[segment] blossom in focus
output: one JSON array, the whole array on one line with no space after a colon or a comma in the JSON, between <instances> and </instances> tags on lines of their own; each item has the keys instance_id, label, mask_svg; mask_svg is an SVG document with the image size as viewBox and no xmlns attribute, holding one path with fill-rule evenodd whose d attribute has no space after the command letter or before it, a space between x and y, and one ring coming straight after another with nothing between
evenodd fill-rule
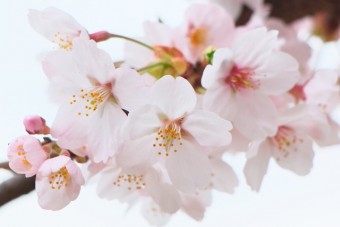
<instances>
[{"instance_id":1,"label":"blossom in focus","mask_svg":"<svg viewBox=\"0 0 340 227\"><path fill-rule=\"evenodd\" d=\"M152 88L150 104L143 106L136 110L129 113L128 119L124 131L129 139L122 150L117 155L117 164L124 167L136 165L151 165L159 162L166 170L172 183L178 190L191 193L200 188L204 188L208 186L210 179L210 166L205 148L210 147L218 147L228 145L231 141L231 136L229 132L232 127L229 121L224 120L214 113L202 110L195 110L196 100L196 95L192 87L189 82L181 77L174 78L171 76L165 76L158 80Z\"/></svg>"},{"instance_id":2,"label":"blossom in focus","mask_svg":"<svg viewBox=\"0 0 340 227\"><path fill-rule=\"evenodd\" d=\"M52 136L58 139L58 143L61 147L75 151L81 156L87 155L95 162L105 162L115 153L116 147L116 136L117 131L127 116L122 109L130 111L142 104L147 100L147 96L148 90L143 80L137 72L131 69L125 68L121 68L115 69L112 61L110 57L105 51L98 49L94 41L77 38L73 42L73 50L69 52L59 51L52 52L45 57L43 64L44 70L50 81L52 98L61 104L61 106L51 130Z\"/></svg>"},{"instance_id":3,"label":"blossom in focus","mask_svg":"<svg viewBox=\"0 0 340 227\"><path fill-rule=\"evenodd\" d=\"M68 156L60 156L46 160L40 167L36 177L36 189L38 197L38 202L41 207L45 209L52 210L58 210L63 208L78 197L80 191L80 187L85 183L85 181L79 168Z\"/></svg>"},{"instance_id":4,"label":"blossom in focus","mask_svg":"<svg viewBox=\"0 0 340 227\"><path fill-rule=\"evenodd\" d=\"M222 117L231 121L236 129L243 135L250 139L256 140L260 140L270 135L274 135L277 129L275 121L276 113L276 108L269 96L282 94L292 88L299 78L298 64L296 60L288 54L275 50L277 39L277 32L273 31L268 31L264 28L259 28L244 33L237 38L230 49L217 49L214 55L213 64L206 67L202 77L202 86L207 89L203 101L204 108L215 112Z\"/></svg>"},{"instance_id":5,"label":"blossom in focus","mask_svg":"<svg viewBox=\"0 0 340 227\"><path fill-rule=\"evenodd\" d=\"M26 175L26 177L30 177L36 174L41 164L47 159L47 155L40 143L37 139L29 135L25 135L27 136L22 136L11 142L8 148L7 153L9 161L9 165L11 169L17 173Z\"/></svg>"},{"instance_id":6,"label":"blossom in focus","mask_svg":"<svg viewBox=\"0 0 340 227\"><path fill-rule=\"evenodd\" d=\"M39 33L45 37L52 42L58 45L62 49L67 50L71 50L73 45L73 39L80 36L89 39L88 34L85 28L78 23L72 16L58 9L50 7L41 11L37 10L30 10L28 17L30 23L33 28Z\"/></svg>"},{"instance_id":7,"label":"blossom in focus","mask_svg":"<svg viewBox=\"0 0 340 227\"><path fill-rule=\"evenodd\" d=\"M226 47L230 46L232 40L234 35L234 22L230 16L223 8L218 5L210 3L211 4L195 4L189 7L186 12L186 16L185 20L180 27L177 28L174 34L174 43L177 48L182 51L185 57L190 63L195 64L204 55L204 50L211 46L215 48Z\"/></svg>"}]
</instances>

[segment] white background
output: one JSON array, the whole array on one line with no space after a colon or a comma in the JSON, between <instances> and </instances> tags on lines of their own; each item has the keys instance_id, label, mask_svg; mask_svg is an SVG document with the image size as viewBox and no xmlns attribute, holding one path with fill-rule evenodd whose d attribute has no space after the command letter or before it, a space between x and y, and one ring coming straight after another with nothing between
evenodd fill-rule
<instances>
[{"instance_id":1,"label":"white background","mask_svg":"<svg viewBox=\"0 0 340 227\"><path fill-rule=\"evenodd\" d=\"M40 114L51 124L58 107L50 103L47 94L47 80L42 72L39 60L45 51L51 50L53 46L46 40L31 29L27 21L27 14L29 8L42 9L49 6L54 6L71 14L85 27L91 32L105 30L129 36L142 36L142 22L148 19L154 20L160 17L168 24L175 25L181 21L187 2L178 0L126 0L122 1L114 0L60 0L56 1L48 0L2 0L0 10L0 78L0 161L5 161L7 144L17 136L25 134L21 119L30 114ZM269 171L265 179L260 193L254 193L246 186L242 174L244 158L240 156L228 158L238 174L240 179L240 184L234 195L214 193L213 205L209 208L203 221L197 222L192 220L181 213L175 215L167 226L213 226L264 227L268 226L285 227L299 227L303 226L314 227L324 226L335 227L340 226L340 146L319 150L315 157L314 167L309 175L305 177L300 177L277 167L275 163L271 163ZM107 201L99 199L96 195L94 186L90 185L82 190L78 199L61 211L53 212L40 209L35 192L14 201L0 208L0 227L41 226L104 226L149 226L141 215L139 208L133 209L126 214L126 206L115 201ZM111 40L100 47L106 48L116 61L122 58L122 41ZM330 44L324 49L331 50L332 56L326 53L320 56L325 59L323 65L329 65L334 66L339 60L339 47L335 44ZM5 171L0 170L0 182L12 176Z\"/></svg>"}]
</instances>

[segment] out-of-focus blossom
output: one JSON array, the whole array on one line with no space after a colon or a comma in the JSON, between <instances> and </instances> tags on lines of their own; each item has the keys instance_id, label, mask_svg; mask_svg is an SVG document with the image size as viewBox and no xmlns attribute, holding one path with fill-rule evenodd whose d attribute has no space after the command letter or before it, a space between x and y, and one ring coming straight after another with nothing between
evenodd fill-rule
<instances>
[{"instance_id":1,"label":"out-of-focus blossom","mask_svg":"<svg viewBox=\"0 0 340 227\"><path fill-rule=\"evenodd\" d=\"M310 106L302 105L285 111L279 118L279 127L275 135L268 137L262 141L256 141L251 144L248 154L249 158L244 169L244 172L248 183L254 191L259 191L264 175L266 174L270 158L273 158L282 168L290 170L299 175L305 175L309 173L313 165L314 152L313 147L313 140L326 137L329 132L322 129L327 127L327 121L320 121L319 117L323 118L318 109Z\"/></svg>"},{"instance_id":2,"label":"out-of-focus blossom","mask_svg":"<svg viewBox=\"0 0 340 227\"><path fill-rule=\"evenodd\" d=\"M212 46L216 48L225 47L229 46L234 36L234 22L228 13L218 5L210 3L212 4L195 4L189 7L186 12L186 16L185 20L180 27L176 29L174 41L176 47L183 52L186 59L194 65L204 54L204 50L209 47Z\"/></svg>"}]
</instances>

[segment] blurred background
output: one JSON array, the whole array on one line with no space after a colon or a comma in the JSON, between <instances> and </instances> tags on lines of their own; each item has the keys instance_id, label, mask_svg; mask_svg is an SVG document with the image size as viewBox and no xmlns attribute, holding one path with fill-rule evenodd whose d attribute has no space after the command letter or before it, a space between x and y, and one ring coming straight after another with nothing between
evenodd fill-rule
<instances>
[{"instance_id":1,"label":"blurred background","mask_svg":"<svg viewBox=\"0 0 340 227\"><path fill-rule=\"evenodd\" d=\"M26 133L22 124L23 117L32 114L38 114L44 117L48 124L52 124L57 108L48 98L48 82L41 69L40 60L44 53L54 48L52 44L33 30L28 24L27 15L29 9L42 9L53 6L69 13L91 33L102 30L133 37L143 36L142 24L146 20L156 20L160 18L166 23L174 26L179 24L183 18L186 7L194 1L176 0L123 0L71 0L3 0L0 9L1 48L0 57L1 80L0 85L0 162L6 161L6 151L8 143L16 137ZM282 169L272 162L259 193L252 192L245 182L242 171L245 160L242 155L228 156L228 162L238 174L240 183L234 195L214 193L212 206L208 208L203 222L196 222L182 213L174 215L167 226L214 226L265 227L269 226L284 227L299 227L303 226L316 227L323 226L336 227L340 226L340 145L317 150L312 171L308 176L300 177ZM108 201L97 198L95 185L88 185L82 189L79 198L64 209L56 212L42 210L37 203L37 197L34 191L0 207L0 227L43 226L55 227L60 226L82 226L86 227L97 226L105 227L114 226L149 226L140 211L140 206L128 210L127 206L116 201ZM340 61L340 45L337 40L324 44L319 38L310 38L310 44L318 52L317 67L338 68ZM123 60L123 42L119 40L110 40L99 45L110 53L114 60ZM10 172L0 169L0 183L13 176Z\"/></svg>"}]
</instances>

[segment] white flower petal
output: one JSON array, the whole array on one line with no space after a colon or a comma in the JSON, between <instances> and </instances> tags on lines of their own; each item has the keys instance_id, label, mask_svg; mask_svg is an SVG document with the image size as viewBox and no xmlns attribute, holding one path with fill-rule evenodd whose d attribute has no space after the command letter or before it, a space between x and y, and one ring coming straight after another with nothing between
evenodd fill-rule
<instances>
[{"instance_id":1,"label":"white flower petal","mask_svg":"<svg viewBox=\"0 0 340 227\"><path fill-rule=\"evenodd\" d=\"M283 168L290 170L295 173L299 175L307 175L310 171L313 165L314 152L313 149L313 142L310 138L304 137L302 135L296 134L297 140L294 144L292 144L288 147L286 147L287 152L283 152L276 149L273 155L277 163Z\"/></svg>"},{"instance_id":2,"label":"white flower petal","mask_svg":"<svg viewBox=\"0 0 340 227\"><path fill-rule=\"evenodd\" d=\"M105 84L111 82L114 69L113 61L108 53L98 48L96 42L92 40L87 40L79 38L75 38L73 41L73 48L72 53L74 62L77 66L78 72L91 80L94 80L100 84Z\"/></svg>"},{"instance_id":3,"label":"white flower petal","mask_svg":"<svg viewBox=\"0 0 340 227\"><path fill-rule=\"evenodd\" d=\"M115 82L112 89L114 95L118 100L119 103L122 108L128 111L131 111L147 103L150 99L150 95L151 89L147 87L143 79L140 74L136 71L128 68L119 68L115 70Z\"/></svg>"},{"instance_id":4,"label":"white flower petal","mask_svg":"<svg viewBox=\"0 0 340 227\"><path fill-rule=\"evenodd\" d=\"M234 60L236 64L239 68L254 68L266 62L269 55L275 47L277 39L277 31L272 30L268 32L266 28L262 27L263 28L257 28L242 34L238 37L235 38L235 42L232 49L234 53Z\"/></svg>"},{"instance_id":5,"label":"white flower petal","mask_svg":"<svg viewBox=\"0 0 340 227\"><path fill-rule=\"evenodd\" d=\"M270 56L266 60L260 67L255 69L255 73L254 78L255 80L259 80L259 85L260 83L259 90L264 93L271 95L276 95L281 94L287 91L295 85L300 78L298 62L291 56L283 52L276 51L270 54Z\"/></svg>"},{"instance_id":6,"label":"white flower petal","mask_svg":"<svg viewBox=\"0 0 340 227\"><path fill-rule=\"evenodd\" d=\"M180 198L178 192L172 185L165 183L160 183L156 185L153 186L156 186L151 189L151 195L154 201L158 204L162 211L173 214L174 213L180 208Z\"/></svg>"},{"instance_id":7,"label":"white flower petal","mask_svg":"<svg viewBox=\"0 0 340 227\"><path fill-rule=\"evenodd\" d=\"M252 92L248 91L247 95L243 94L237 94L235 101L238 105L238 113L235 118L232 122L235 128L239 130L240 133L250 139L255 140L262 140L267 137L275 135L277 130L277 126L275 121L276 113L276 109L272 101L266 96L256 92Z\"/></svg>"},{"instance_id":8,"label":"white flower petal","mask_svg":"<svg viewBox=\"0 0 340 227\"><path fill-rule=\"evenodd\" d=\"M182 124L184 130L188 131L196 140L200 145L207 146L225 146L231 143L231 135L229 131L233 128L230 122L221 118L215 113L201 110L197 110L186 116Z\"/></svg>"},{"instance_id":9,"label":"white flower petal","mask_svg":"<svg viewBox=\"0 0 340 227\"><path fill-rule=\"evenodd\" d=\"M187 113L191 112L194 108L196 104L197 99L196 94L190 83L185 79L181 77L174 78L171 76L164 76L156 82L152 90L151 98L153 103L159 107L171 120L177 119L184 116Z\"/></svg>"},{"instance_id":10,"label":"white flower petal","mask_svg":"<svg viewBox=\"0 0 340 227\"><path fill-rule=\"evenodd\" d=\"M238 184L238 180L236 175L232 168L229 165L223 161L219 159L213 159L211 162L213 176L212 177L212 181L214 189L224 192L233 193L235 188Z\"/></svg>"},{"instance_id":11,"label":"white flower petal","mask_svg":"<svg viewBox=\"0 0 340 227\"><path fill-rule=\"evenodd\" d=\"M124 167L130 167L136 165L150 165L156 161L156 158L158 158L158 154L155 152L153 147L154 141L157 135L157 133L153 133L155 134L150 134L135 140L127 141L126 140L125 145L123 149L117 155L116 160L118 165Z\"/></svg>"},{"instance_id":12,"label":"white flower petal","mask_svg":"<svg viewBox=\"0 0 340 227\"><path fill-rule=\"evenodd\" d=\"M162 122L160 118L161 114L161 110L158 107L150 105L146 105L138 109L129 113L127 122L124 129L126 132L128 137L133 140L149 134L157 132L160 127L162 126Z\"/></svg>"},{"instance_id":13,"label":"white flower petal","mask_svg":"<svg viewBox=\"0 0 340 227\"><path fill-rule=\"evenodd\" d=\"M210 182L210 172L211 174L210 165L207 156L203 155L190 141L183 140L183 144L181 148L178 152L167 157L166 162L166 167L171 181L176 188L181 191L189 193L193 193L197 190L206 188Z\"/></svg>"},{"instance_id":14,"label":"white flower petal","mask_svg":"<svg viewBox=\"0 0 340 227\"><path fill-rule=\"evenodd\" d=\"M259 147L259 151L257 152L257 156L248 159L244 168L244 172L247 182L247 183L251 188L251 189L255 191L259 191L261 186L264 175L266 174L271 155L271 151L272 147L267 143L269 142L265 142Z\"/></svg>"}]
</instances>

